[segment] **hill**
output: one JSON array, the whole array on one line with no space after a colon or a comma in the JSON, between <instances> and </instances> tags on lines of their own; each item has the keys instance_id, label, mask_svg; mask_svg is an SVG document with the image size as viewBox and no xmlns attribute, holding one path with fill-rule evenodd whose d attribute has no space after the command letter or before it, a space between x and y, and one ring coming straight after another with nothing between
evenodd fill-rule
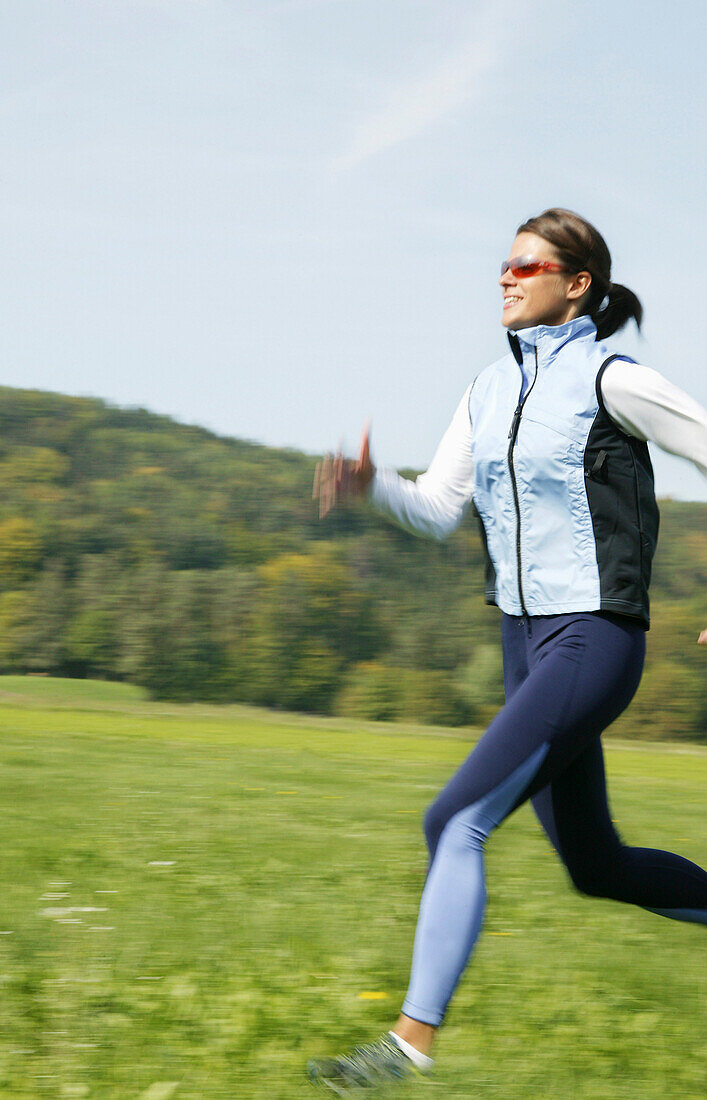
<instances>
[{"instance_id":1,"label":"hill","mask_svg":"<svg viewBox=\"0 0 707 1100\"><path fill-rule=\"evenodd\" d=\"M0 387L0 670L123 680L146 686L155 698L228 700L381 719L400 717L453 724L485 721L502 700L497 611L483 605L482 548L472 519L443 546L409 537L360 505L337 511L320 524L310 498L314 457L228 438L139 409L119 409L98 400ZM707 505L663 501L661 538L654 571L653 628L649 636L649 671L630 715L617 724L623 736L706 739L705 654L694 645L705 614L701 593L707 580Z\"/></svg>"}]
</instances>

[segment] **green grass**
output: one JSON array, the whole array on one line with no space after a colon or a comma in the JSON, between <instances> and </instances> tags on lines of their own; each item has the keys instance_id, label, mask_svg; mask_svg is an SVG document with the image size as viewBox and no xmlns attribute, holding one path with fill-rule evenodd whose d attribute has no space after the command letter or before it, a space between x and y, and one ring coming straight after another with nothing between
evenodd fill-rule
<instances>
[{"instance_id":1,"label":"green grass","mask_svg":"<svg viewBox=\"0 0 707 1100\"><path fill-rule=\"evenodd\" d=\"M469 749L470 733L280 715L250 709L150 704L137 689L118 685L1 677L0 682L0 773L2 817L0 927L0 1097L89 1097L125 1100L297 1099L316 1095L302 1076L305 1059L373 1038L395 1018L404 989L426 857L419 824L424 807ZM440 1035L434 1080L413 1093L450 1098L702 1098L707 1095L705 930L609 902L578 897L526 807L491 838L488 857L489 905L484 934ZM607 752L614 815L629 842L672 848L707 864L705 817L707 749L611 743Z\"/></svg>"}]
</instances>

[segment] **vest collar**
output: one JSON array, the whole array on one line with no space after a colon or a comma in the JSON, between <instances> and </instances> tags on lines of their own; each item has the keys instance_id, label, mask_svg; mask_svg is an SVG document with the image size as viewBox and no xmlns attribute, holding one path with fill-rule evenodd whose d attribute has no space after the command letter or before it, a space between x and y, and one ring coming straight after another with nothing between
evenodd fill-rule
<instances>
[{"instance_id":1,"label":"vest collar","mask_svg":"<svg viewBox=\"0 0 707 1100\"><path fill-rule=\"evenodd\" d=\"M517 332L509 331L507 335L512 352L518 364L522 364L523 352L532 351L537 347L539 356L546 360L552 359L566 343L574 339L585 338L596 339L596 325L588 315L581 315L561 325L555 326L540 325L523 329Z\"/></svg>"}]
</instances>

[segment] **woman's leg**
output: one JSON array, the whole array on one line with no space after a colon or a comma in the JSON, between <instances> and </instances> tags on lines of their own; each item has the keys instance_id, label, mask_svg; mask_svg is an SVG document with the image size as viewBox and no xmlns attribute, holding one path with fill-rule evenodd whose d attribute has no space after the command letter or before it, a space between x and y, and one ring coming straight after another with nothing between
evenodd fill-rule
<instances>
[{"instance_id":1,"label":"woman's leg","mask_svg":"<svg viewBox=\"0 0 707 1100\"><path fill-rule=\"evenodd\" d=\"M683 857L659 850L631 847L623 844L613 825L608 804L602 746L598 737L550 784L532 799L533 806L542 825L566 866L574 885L585 894L632 903L674 919L707 924L707 872Z\"/></svg>"},{"instance_id":2,"label":"woman's leg","mask_svg":"<svg viewBox=\"0 0 707 1100\"><path fill-rule=\"evenodd\" d=\"M530 671L525 633L516 620L504 616L502 633L503 649L504 690L507 703L527 677ZM423 1053L428 1054L432 1047L437 1025L428 1025L402 1013L396 1024L395 1033ZM477 888L474 894L472 904L481 908L481 912L476 912L474 926L480 926L485 896L485 889L481 880L481 890L477 882Z\"/></svg>"},{"instance_id":3,"label":"woman's leg","mask_svg":"<svg viewBox=\"0 0 707 1100\"><path fill-rule=\"evenodd\" d=\"M431 863L421 903L413 955L411 981L402 1011L404 1016L432 1027L438 1026L479 934L485 903L483 852L487 837L516 807L560 776L569 765L628 704L639 682L645 646L643 630L630 624L589 614L531 621L530 625L504 617L504 658L520 662L523 653L529 671L524 679L507 668L510 699L428 812L425 823Z\"/></svg>"}]
</instances>

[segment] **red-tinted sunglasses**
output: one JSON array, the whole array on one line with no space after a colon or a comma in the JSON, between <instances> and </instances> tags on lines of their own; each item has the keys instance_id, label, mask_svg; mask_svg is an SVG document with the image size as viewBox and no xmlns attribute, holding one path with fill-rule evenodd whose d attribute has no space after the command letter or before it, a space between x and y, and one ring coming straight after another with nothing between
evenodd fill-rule
<instances>
[{"instance_id":1,"label":"red-tinted sunglasses","mask_svg":"<svg viewBox=\"0 0 707 1100\"><path fill-rule=\"evenodd\" d=\"M566 266L553 262L537 260L529 256L513 257L502 263L500 273L502 277L509 269L515 278L526 278L535 276L544 271L553 272L565 272L569 270Z\"/></svg>"}]
</instances>

